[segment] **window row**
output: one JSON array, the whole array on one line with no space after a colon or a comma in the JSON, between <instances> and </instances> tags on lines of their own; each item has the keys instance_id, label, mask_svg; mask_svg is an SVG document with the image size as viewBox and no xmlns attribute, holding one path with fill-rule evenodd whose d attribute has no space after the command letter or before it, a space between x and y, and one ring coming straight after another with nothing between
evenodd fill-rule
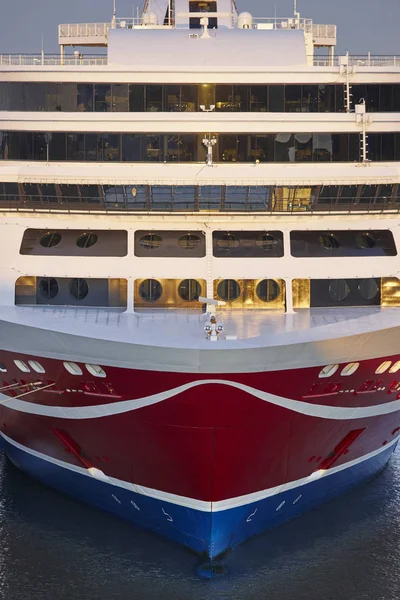
<instances>
[{"instance_id":1,"label":"window row","mask_svg":"<svg viewBox=\"0 0 400 600\"><path fill-rule=\"evenodd\" d=\"M167 85L147 84L99 84L16 82L1 82L0 87L0 110L23 111L55 111L74 112L78 111L119 112L156 112L160 111L183 112L196 112L213 106L215 111L244 112L345 112L344 86L331 84L307 85L261 85L203 84L189 85L171 84ZM400 84L367 84L351 86L352 106L365 99L368 111L378 111L383 112L400 111Z\"/></svg>"},{"instance_id":2,"label":"window row","mask_svg":"<svg viewBox=\"0 0 400 600\"><path fill-rule=\"evenodd\" d=\"M32 371L42 374L46 373L46 370L40 362L36 360L32 360L24 361L16 358L13 363L21 372L28 373ZM105 378L106 374L104 370L101 366L87 363L85 366L86 370L93 376L98 377ZM76 375L82 375L83 373L82 369L76 363L70 362L64 362L63 364L65 369L71 374ZM4 363L0 363L0 372L5 374L10 369Z\"/></svg>"},{"instance_id":3,"label":"window row","mask_svg":"<svg viewBox=\"0 0 400 600\"><path fill-rule=\"evenodd\" d=\"M285 133L253 135L249 134L155 134L85 133L1 131L0 136L0 160L72 161L163 162L204 162L206 158L206 148L203 142L205 135L216 140L213 150L213 158L215 162L356 162L360 160L360 139L358 134L302 133L291 134ZM369 134L368 138L370 145L375 143L374 160L400 160L400 134ZM394 149L392 154L386 150L387 147ZM378 142L374 142L374 136L380 136Z\"/></svg>"},{"instance_id":4,"label":"window row","mask_svg":"<svg viewBox=\"0 0 400 600\"><path fill-rule=\"evenodd\" d=\"M375 369L375 374L382 374L388 371L389 374L397 373L400 369L400 361L395 362L391 361L384 361ZM339 364L331 364L333 365L328 365L322 368L319 374L319 378L327 378L333 376L339 369ZM359 363L350 363L341 370L340 375L343 376L348 376L356 372L359 366Z\"/></svg>"},{"instance_id":5,"label":"window row","mask_svg":"<svg viewBox=\"0 0 400 600\"><path fill-rule=\"evenodd\" d=\"M22 276L16 281L15 292L15 305L42 305L108 307L126 309L128 304L127 279L70 278ZM396 278L348 278L344 279L296 279L291 282L293 295L293 305L295 309L321 307L400 306L400 281ZM189 308L202 311L205 307L197 300L208 295L205 279L160 279L149 277L134 280L133 304L136 310L148 308ZM256 308L284 310L286 305L286 283L284 278L274 278L253 279L218 279L213 281L213 297L226 302L226 309L245 309Z\"/></svg>"},{"instance_id":6,"label":"window row","mask_svg":"<svg viewBox=\"0 0 400 600\"><path fill-rule=\"evenodd\" d=\"M392 232L388 230L346 230L333 231L315 230L299 230L290 232L291 255L295 257L350 257L395 256L397 252ZM127 230L97 230L82 232L78 230L45 230L27 229L24 233L20 250L21 254L55 256L126 256L128 252ZM204 231L154 230L137 230L134 235L134 256L149 258L200 258L206 256L206 240ZM284 256L283 232L274 230L255 230L249 231L235 230L212 232L213 248L213 256L220 258L278 258Z\"/></svg>"},{"instance_id":7,"label":"window row","mask_svg":"<svg viewBox=\"0 0 400 600\"><path fill-rule=\"evenodd\" d=\"M53 210L159 211L243 211L298 212L319 211L398 210L400 206L400 184L395 184L331 186L333 185L278 187L274 186L263 186L179 185L175 186L129 185L121 186L20 183L0 183L0 204L2 208L44 208Z\"/></svg>"}]
</instances>

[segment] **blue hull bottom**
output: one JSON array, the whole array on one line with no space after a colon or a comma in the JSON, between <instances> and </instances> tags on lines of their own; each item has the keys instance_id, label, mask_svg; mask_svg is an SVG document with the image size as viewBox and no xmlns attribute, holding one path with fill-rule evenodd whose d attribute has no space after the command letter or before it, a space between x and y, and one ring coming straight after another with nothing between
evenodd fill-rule
<instances>
[{"instance_id":1,"label":"blue hull bottom","mask_svg":"<svg viewBox=\"0 0 400 600\"><path fill-rule=\"evenodd\" d=\"M211 558L215 557L249 538L283 523L321 504L350 490L373 476L385 466L395 449L395 444L391 444L344 469L336 470L311 478L287 490L238 507L221 510L212 513L183 506L144 495L97 479L91 476L66 467L60 461L48 460L45 456L34 453L4 437L1 444L11 461L19 468L44 483L65 493L143 527L150 529L187 547L200 554L205 554Z\"/></svg>"}]
</instances>

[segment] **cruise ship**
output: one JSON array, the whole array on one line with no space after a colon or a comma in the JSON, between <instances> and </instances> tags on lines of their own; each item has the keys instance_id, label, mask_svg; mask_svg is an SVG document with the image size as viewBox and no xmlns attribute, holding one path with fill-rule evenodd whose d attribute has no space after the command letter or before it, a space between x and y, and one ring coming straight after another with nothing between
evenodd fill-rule
<instances>
[{"instance_id":1,"label":"cruise ship","mask_svg":"<svg viewBox=\"0 0 400 600\"><path fill-rule=\"evenodd\" d=\"M0 55L0 432L3 451L18 468L52 487L166 537L211 560L248 539L354 488L380 471L390 459L400 436L400 57L335 55L337 28L300 17L295 4L294 17L261 19L237 11L234 0L146 0L141 16L123 19L114 13L110 22L59 25L59 54Z\"/></svg>"}]
</instances>

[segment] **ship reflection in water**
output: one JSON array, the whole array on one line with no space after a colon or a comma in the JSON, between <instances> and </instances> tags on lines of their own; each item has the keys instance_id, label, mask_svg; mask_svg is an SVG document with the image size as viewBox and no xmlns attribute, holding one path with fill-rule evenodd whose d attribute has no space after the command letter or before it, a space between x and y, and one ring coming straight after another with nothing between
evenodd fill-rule
<instances>
[{"instance_id":1,"label":"ship reflection in water","mask_svg":"<svg viewBox=\"0 0 400 600\"><path fill-rule=\"evenodd\" d=\"M80 504L44 487L18 471L0 455L0 532L0 598L7 600L58 600L91 599L192 600L220 599L317 600L398 600L400 593L400 454L398 450L386 469L372 481L349 494L275 530L249 541L231 552L225 560L229 574L209 582L200 581L195 574L197 558L177 545L101 512Z\"/></svg>"}]
</instances>

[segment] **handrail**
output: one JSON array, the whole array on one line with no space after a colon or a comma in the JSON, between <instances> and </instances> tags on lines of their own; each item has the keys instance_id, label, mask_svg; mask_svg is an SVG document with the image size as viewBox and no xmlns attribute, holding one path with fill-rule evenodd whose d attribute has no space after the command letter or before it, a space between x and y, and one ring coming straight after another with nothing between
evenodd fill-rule
<instances>
[{"instance_id":1,"label":"handrail","mask_svg":"<svg viewBox=\"0 0 400 600\"><path fill-rule=\"evenodd\" d=\"M58 54L0 54L0 67L27 66L37 67L42 66L103 66L108 64L108 58L106 54L89 54L76 52L73 54L67 54L62 57ZM351 66L366 67L400 67L400 55L388 56L383 56L361 55L359 56L348 56L348 63ZM318 67L340 67L342 56L329 57L324 55L310 57L313 61L313 66Z\"/></svg>"}]
</instances>

